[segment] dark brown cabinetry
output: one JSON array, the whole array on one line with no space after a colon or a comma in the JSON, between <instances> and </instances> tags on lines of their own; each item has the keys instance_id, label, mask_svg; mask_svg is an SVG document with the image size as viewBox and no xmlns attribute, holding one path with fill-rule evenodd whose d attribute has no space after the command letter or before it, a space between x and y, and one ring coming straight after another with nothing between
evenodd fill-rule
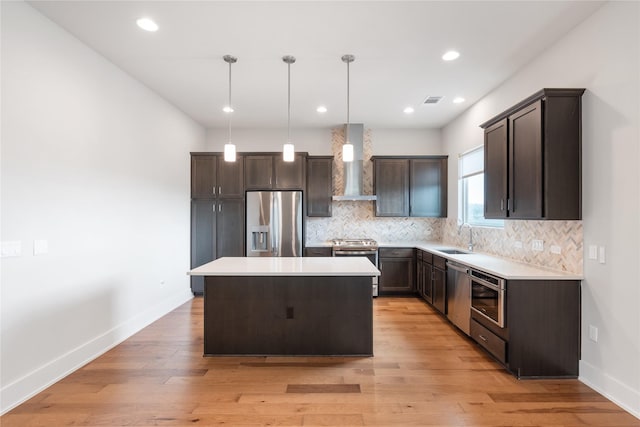
<instances>
[{"instance_id":1,"label":"dark brown cabinetry","mask_svg":"<svg viewBox=\"0 0 640 427\"><path fill-rule=\"evenodd\" d=\"M447 213L447 156L416 156L410 157L376 156L372 158L374 162L374 186L377 199L375 203L376 209L376 216L412 217L445 217Z\"/></svg>"},{"instance_id":2,"label":"dark brown cabinetry","mask_svg":"<svg viewBox=\"0 0 640 427\"><path fill-rule=\"evenodd\" d=\"M417 263L417 286L418 294L427 302L443 314L446 314L446 259L425 251L418 250Z\"/></svg>"},{"instance_id":3,"label":"dark brown cabinetry","mask_svg":"<svg viewBox=\"0 0 640 427\"><path fill-rule=\"evenodd\" d=\"M306 202L307 216L312 217L332 217L333 175L333 156L311 156L307 158L307 183Z\"/></svg>"},{"instance_id":4,"label":"dark brown cabinetry","mask_svg":"<svg viewBox=\"0 0 640 427\"><path fill-rule=\"evenodd\" d=\"M509 371L520 378L564 377L577 377L580 354L580 282L571 280L562 281L554 280L508 280L506 286L506 317L505 328L500 328L476 312L471 311L471 337L486 350L506 366Z\"/></svg>"},{"instance_id":5,"label":"dark brown cabinetry","mask_svg":"<svg viewBox=\"0 0 640 427\"><path fill-rule=\"evenodd\" d=\"M381 273L379 280L379 294L415 293L415 250L411 248L379 248L379 269Z\"/></svg>"},{"instance_id":6,"label":"dark brown cabinetry","mask_svg":"<svg viewBox=\"0 0 640 427\"><path fill-rule=\"evenodd\" d=\"M331 257L332 255L332 248L330 247L305 247L304 252L304 256L307 257Z\"/></svg>"},{"instance_id":7,"label":"dark brown cabinetry","mask_svg":"<svg viewBox=\"0 0 640 427\"><path fill-rule=\"evenodd\" d=\"M239 155L236 162L224 162L222 155L212 153L192 153L191 184L192 191L191 210L191 269L224 256L244 256L244 192L243 188L244 168L243 158ZM204 282L203 277L191 277L191 289L194 294L201 294L204 289Z\"/></svg>"},{"instance_id":8,"label":"dark brown cabinetry","mask_svg":"<svg viewBox=\"0 0 640 427\"><path fill-rule=\"evenodd\" d=\"M409 167L408 160L404 159L376 159L374 161L374 190L376 195L375 210L376 216L404 217L409 216Z\"/></svg>"},{"instance_id":9,"label":"dark brown cabinetry","mask_svg":"<svg viewBox=\"0 0 640 427\"><path fill-rule=\"evenodd\" d=\"M485 218L493 218L568 220L581 219L581 99L584 89L544 89L481 125L485 132Z\"/></svg>"},{"instance_id":10,"label":"dark brown cabinetry","mask_svg":"<svg viewBox=\"0 0 640 427\"><path fill-rule=\"evenodd\" d=\"M306 155L297 153L294 162L284 162L281 154L259 153L261 154L247 154L245 157L245 190L304 190L305 176L305 165Z\"/></svg>"}]
</instances>

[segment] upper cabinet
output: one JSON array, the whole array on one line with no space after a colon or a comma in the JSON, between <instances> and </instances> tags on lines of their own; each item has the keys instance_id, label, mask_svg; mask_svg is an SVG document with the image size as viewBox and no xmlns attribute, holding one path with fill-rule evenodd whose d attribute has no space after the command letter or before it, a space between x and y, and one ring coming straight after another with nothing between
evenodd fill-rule
<instances>
[{"instance_id":1,"label":"upper cabinet","mask_svg":"<svg viewBox=\"0 0 640 427\"><path fill-rule=\"evenodd\" d=\"M544 89L481 125L484 130L485 156L485 218L568 220L581 219L581 97L585 89Z\"/></svg>"},{"instance_id":2,"label":"upper cabinet","mask_svg":"<svg viewBox=\"0 0 640 427\"><path fill-rule=\"evenodd\" d=\"M202 199L223 197L228 198L242 198L244 195L244 164L243 159L240 155L235 162L225 162L222 155L207 153L192 153L191 158L191 199Z\"/></svg>"},{"instance_id":3,"label":"upper cabinet","mask_svg":"<svg viewBox=\"0 0 640 427\"><path fill-rule=\"evenodd\" d=\"M374 185L376 197L376 216L407 217L445 217L447 213L447 156L412 156L408 157L386 156L374 156Z\"/></svg>"},{"instance_id":4,"label":"upper cabinet","mask_svg":"<svg viewBox=\"0 0 640 427\"><path fill-rule=\"evenodd\" d=\"M333 173L333 156L309 156L307 159L307 185L306 200L307 216L312 217L332 217Z\"/></svg>"},{"instance_id":5,"label":"upper cabinet","mask_svg":"<svg viewBox=\"0 0 640 427\"><path fill-rule=\"evenodd\" d=\"M306 154L296 154L294 162L283 162L281 154L253 154L245 156L245 186L246 190L303 190L305 179L305 168Z\"/></svg>"}]
</instances>

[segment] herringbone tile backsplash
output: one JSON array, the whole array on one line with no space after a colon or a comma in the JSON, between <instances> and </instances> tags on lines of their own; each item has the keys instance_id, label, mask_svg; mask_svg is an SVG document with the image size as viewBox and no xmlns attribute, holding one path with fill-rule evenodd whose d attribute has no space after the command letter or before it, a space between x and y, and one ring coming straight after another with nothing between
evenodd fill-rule
<instances>
[{"instance_id":1,"label":"herringbone tile backsplash","mask_svg":"<svg viewBox=\"0 0 640 427\"><path fill-rule=\"evenodd\" d=\"M582 275L583 265L583 233L581 221L505 221L505 228L473 227L474 251L500 256L535 266L574 273ZM325 242L334 238L372 238L382 242L415 241L434 241L465 248L469 240L469 228L459 229L456 218L383 218L374 216L374 201L333 201L333 216L329 218L308 218L306 224L306 239L307 243ZM332 145L334 156L334 195L343 191L343 168L341 147L344 142L344 131L342 127L332 131ZM365 194L372 194L372 146L370 130L365 130L364 141L363 190ZM533 239L544 241L543 251L538 252L531 249ZM551 253L551 246L558 246L560 254Z\"/></svg>"}]
</instances>

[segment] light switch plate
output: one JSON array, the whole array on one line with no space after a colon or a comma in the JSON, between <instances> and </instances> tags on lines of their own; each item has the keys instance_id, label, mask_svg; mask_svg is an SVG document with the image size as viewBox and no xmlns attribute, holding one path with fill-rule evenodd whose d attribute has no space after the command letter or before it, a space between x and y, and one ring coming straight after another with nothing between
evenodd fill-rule
<instances>
[{"instance_id":1,"label":"light switch plate","mask_svg":"<svg viewBox=\"0 0 640 427\"><path fill-rule=\"evenodd\" d=\"M554 254L561 254L561 247L556 245L552 245L550 248L550 252Z\"/></svg>"},{"instance_id":2,"label":"light switch plate","mask_svg":"<svg viewBox=\"0 0 640 427\"><path fill-rule=\"evenodd\" d=\"M593 325L589 325L589 337L593 342L597 342L598 340L598 329L597 327Z\"/></svg>"},{"instance_id":3,"label":"light switch plate","mask_svg":"<svg viewBox=\"0 0 640 427\"><path fill-rule=\"evenodd\" d=\"M1 244L1 250L0 250L2 258L9 257L18 257L22 255L22 248L21 241L2 241Z\"/></svg>"},{"instance_id":4,"label":"light switch plate","mask_svg":"<svg viewBox=\"0 0 640 427\"><path fill-rule=\"evenodd\" d=\"M589 245L588 250L588 258L592 260L597 260L598 256L598 250L596 245Z\"/></svg>"},{"instance_id":5,"label":"light switch plate","mask_svg":"<svg viewBox=\"0 0 640 427\"><path fill-rule=\"evenodd\" d=\"M605 247L601 246L603 247L599 247L599 254L598 259L599 263L604 264L606 263L605 248Z\"/></svg>"},{"instance_id":6,"label":"light switch plate","mask_svg":"<svg viewBox=\"0 0 640 427\"><path fill-rule=\"evenodd\" d=\"M34 255L38 255L47 254L48 252L48 241L46 240L34 240L33 253Z\"/></svg>"}]
</instances>

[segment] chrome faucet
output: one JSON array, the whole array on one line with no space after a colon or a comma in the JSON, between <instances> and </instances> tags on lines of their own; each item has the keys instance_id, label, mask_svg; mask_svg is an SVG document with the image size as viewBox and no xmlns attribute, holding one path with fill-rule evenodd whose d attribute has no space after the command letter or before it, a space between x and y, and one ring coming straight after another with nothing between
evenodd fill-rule
<instances>
[{"instance_id":1,"label":"chrome faucet","mask_svg":"<svg viewBox=\"0 0 640 427\"><path fill-rule=\"evenodd\" d=\"M459 233L463 227L466 226L469 228L469 235L468 250L471 252L473 252L474 245L473 240L473 229L471 225L467 223L464 223L459 226Z\"/></svg>"}]
</instances>

